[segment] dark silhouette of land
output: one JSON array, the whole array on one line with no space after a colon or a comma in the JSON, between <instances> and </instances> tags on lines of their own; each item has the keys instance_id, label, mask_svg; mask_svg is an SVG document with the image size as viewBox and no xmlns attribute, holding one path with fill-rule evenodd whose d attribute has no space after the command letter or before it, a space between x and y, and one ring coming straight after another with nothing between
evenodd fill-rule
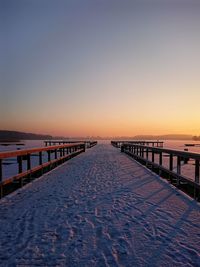
<instances>
[{"instance_id":1,"label":"dark silhouette of land","mask_svg":"<svg viewBox=\"0 0 200 267\"><path fill-rule=\"evenodd\" d=\"M50 139L62 140L66 139L67 140L84 140L88 139L93 140L103 140L101 139L108 140L193 140L197 141L200 140L200 136L195 136L183 134L178 134L158 135L146 135L126 136L119 136L115 137L111 136L104 137L98 136L87 136L83 137L79 136L80 137L60 136L56 136L41 134L29 133L17 131L0 130L0 141L3 142L25 140L52 140Z\"/></svg>"},{"instance_id":2,"label":"dark silhouette of land","mask_svg":"<svg viewBox=\"0 0 200 267\"><path fill-rule=\"evenodd\" d=\"M43 135L31 133L20 132L16 131L0 130L0 141L9 142L13 142L21 140L39 140L48 139L52 139L52 136L50 135Z\"/></svg>"}]
</instances>

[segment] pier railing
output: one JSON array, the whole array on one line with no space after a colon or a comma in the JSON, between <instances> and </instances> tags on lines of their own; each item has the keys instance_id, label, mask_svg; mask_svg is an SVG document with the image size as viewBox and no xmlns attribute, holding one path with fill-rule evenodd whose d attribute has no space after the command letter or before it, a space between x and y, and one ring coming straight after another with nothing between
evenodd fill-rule
<instances>
[{"instance_id":1,"label":"pier railing","mask_svg":"<svg viewBox=\"0 0 200 267\"><path fill-rule=\"evenodd\" d=\"M90 148L96 145L97 143L97 141L76 141L72 140L74 141L70 140L45 140L44 142L45 146L59 145L64 144L70 144L81 143L85 143L86 147L86 148Z\"/></svg>"},{"instance_id":2,"label":"pier railing","mask_svg":"<svg viewBox=\"0 0 200 267\"><path fill-rule=\"evenodd\" d=\"M122 145L127 143L132 144L144 145L156 147L163 147L163 143L165 142L161 141L149 141L139 140L129 141L125 141L119 140L121 141L111 141L111 143L114 147L121 148Z\"/></svg>"},{"instance_id":3,"label":"pier railing","mask_svg":"<svg viewBox=\"0 0 200 267\"><path fill-rule=\"evenodd\" d=\"M121 151L129 155L161 176L166 178L172 182L176 186L185 191L194 197L194 198L199 199L200 197L200 154L176 150L141 145L128 143L124 143L121 147ZM189 160L194 162L193 177L188 177L182 174L182 169L184 165L188 163ZM167 158L167 164L165 163Z\"/></svg>"},{"instance_id":4,"label":"pier railing","mask_svg":"<svg viewBox=\"0 0 200 267\"><path fill-rule=\"evenodd\" d=\"M14 151L0 152L0 197L4 196L4 195L9 193L20 187L25 183L29 182L33 178L37 177L63 163L67 160L85 151L85 143L76 143L74 144L64 144L55 146L51 146L38 148L19 150ZM9 158L17 161L17 171L16 169L17 174L11 177L3 177L3 171L4 161ZM33 160L35 167L32 166ZM37 163L35 164L36 159Z\"/></svg>"}]
</instances>

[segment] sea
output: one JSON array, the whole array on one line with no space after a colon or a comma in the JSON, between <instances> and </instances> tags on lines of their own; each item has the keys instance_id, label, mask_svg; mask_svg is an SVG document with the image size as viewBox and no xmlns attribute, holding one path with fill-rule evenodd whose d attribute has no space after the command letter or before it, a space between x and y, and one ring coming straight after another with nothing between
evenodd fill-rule
<instances>
[{"instance_id":1,"label":"sea","mask_svg":"<svg viewBox=\"0 0 200 267\"><path fill-rule=\"evenodd\" d=\"M192 152L200 154L200 141L182 140L164 140L164 144L163 147L166 148L183 151L187 149L188 152ZM16 143L11 143L8 145L3 144L5 143L0 143L0 152L4 152L9 151L26 149L31 148L44 147L44 140L24 140L14 144ZM2 173L3 171L3 180L5 180L17 174L18 167L17 160L16 158L10 158L3 160ZM189 160L187 164L182 164L181 169L181 173L192 180L194 179L194 170L195 166L193 160ZM37 154L33 154L32 156L31 163L31 167L33 167L38 165L39 158ZM169 157L166 156L168 155L164 155L163 160L163 165L167 167L169 166ZM109 144L111 140L98 140L98 143L105 144ZM43 152L43 162L47 162L47 153ZM26 161L23 161L23 169L25 172L26 168ZM174 158L174 171L176 171L176 158ZM186 144L195 144L195 146L186 146ZM154 161L159 161L158 156L156 156ZM161 141L163 140L158 140Z\"/></svg>"}]
</instances>

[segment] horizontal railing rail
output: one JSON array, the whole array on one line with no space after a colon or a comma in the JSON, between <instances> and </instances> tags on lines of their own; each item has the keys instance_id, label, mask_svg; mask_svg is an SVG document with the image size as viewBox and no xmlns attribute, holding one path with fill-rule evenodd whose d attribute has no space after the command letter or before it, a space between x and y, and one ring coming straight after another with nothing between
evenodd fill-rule
<instances>
[{"instance_id":1,"label":"horizontal railing rail","mask_svg":"<svg viewBox=\"0 0 200 267\"><path fill-rule=\"evenodd\" d=\"M154 147L135 144L128 143L124 143L121 147L121 151L131 156L138 161L150 168L161 176L168 178L172 182L179 188L188 189L185 191L191 191L191 188L187 188L187 184L193 187L192 192L194 198L199 199L200 187L200 154L196 153L189 152L177 150ZM185 164L192 160L194 163L193 173L192 178L182 174L182 169ZM166 163L167 157L168 159Z\"/></svg>"},{"instance_id":2,"label":"horizontal railing rail","mask_svg":"<svg viewBox=\"0 0 200 267\"><path fill-rule=\"evenodd\" d=\"M118 141L114 140L116 141L111 141L111 143L114 147L121 148L122 145L127 143L131 144L129 143L133 144L146 145L156 147L163 147L164 142L162 141L148 141L140 140L128 141L124 141L122 140Z\"/></svg>"},{"instance_id":3,"label":"horizontal railing rail","mask_svg":"<svg viewBox=\"0 0 200 267\"><path fill-rule=\"evenodd\" d=\"M6 192L12 191L13 183L23 185L23 179L32 178L33 173L37 177L63 163L67 160L85 151L85 143L75 143L73 144L67 144L52 146L36 148L19 150L13 151L0 152L0 197L8 193ZM17 164L16 174L10 177L3 177L3 166L7 159L14 159ZM32 166L33 160L35 166ZM36 156L38 158L36 161Z\"/></svg>"},{"instance_id":4,"label":"horizontal railing rail","mask_svg":"<svg viewBox=\"0 0 200 267\"><path fill-rule=\"evenodd\" d=\"M45 146L50 146L58 144L58 145L65 144L83 143L85 143L86 147L86 148L90 148L97 144L97 141L91 141L87 140L85 141L81 140L83 141L77 140L78 141L72 140L45 140L44 142Z\"/></svg>"},{"instance_id":5,"label":"horizontal railing rail","mask_svg":"<svg viewBox=\"0 0 200 267\"><path fill-rule=\"evenodd\" d=\"M97 145L97 141L91 141L90 140L89 145L90 148L96 145Z\"/></svg>"}]
</instances>

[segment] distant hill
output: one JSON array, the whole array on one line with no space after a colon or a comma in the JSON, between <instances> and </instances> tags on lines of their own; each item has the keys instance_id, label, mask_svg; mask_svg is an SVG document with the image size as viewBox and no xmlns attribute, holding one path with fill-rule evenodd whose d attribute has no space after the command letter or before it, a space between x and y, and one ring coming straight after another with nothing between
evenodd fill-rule
<instances>
[{"instance_id":1,"label":"distant hill","mask_svg":"<svg viewBox=\"0 0 200 267\"><path fill-rule=\"evenodd\" d=\"M192 140L193 138L193 136L192 135L178 134L169 134L167 135L138 135L131 137L122 137L114 138L115 140L119 139L117 140Z\"/></svg>"},{"instance_id":2,"label":"distant hill","mask_svg":"<svg viewBox=\"0 0 200 267\"><path fill-rule=\"evenodd\" d=\"M0 130L0 141L3 142L14 142L22 140L52 140L50 139L59 140L93 140L102 139L102 138L98 136L96 137L90 136L92 137L86 136L88 137L71 137L59 136L55 136L39 134L29 133L16 131Z\"/></svg>"},{"instance_id":3,"label":"distant hill","mask_svg":"<svg viewBox=\"0 0 200 267\"><path fill-rule=\"evenodd\" d=\"M193 136L193 140L196 141L200 141L200 136Z\"/></svg>"},{"instance_id":4,"label":"distant hill","mask_svg":"<svg viewBox=\"0 0 200 267\"><path fill-rule=\"evenodd\" d=\"M103 138L99 136L93 137L95 136L79 137L73 137L55 136L39 134L22 132L16 131L0 130L0 141L4 141L8 142L23 140L48 140L52 139L57 140L86 140L99 140L103 139L112 140L196 140L194 141L200 140L200 136L196 136L181 134L158 135L138 135L130 137L131 136L110 137Z\"/></svg>"},{"instance_id":5,"label":"distant hill","mask_svg":"<svg viewBox=\"0 0 200 267\"><path fill-rule=\"evenodd\" d=\"M50 135L45 135L30 133L28 133L16 131L0 130L0 140L3 141L10 141L27 140L37 140L50 139L54 138Z\"/></svg>"}]
</instances>

